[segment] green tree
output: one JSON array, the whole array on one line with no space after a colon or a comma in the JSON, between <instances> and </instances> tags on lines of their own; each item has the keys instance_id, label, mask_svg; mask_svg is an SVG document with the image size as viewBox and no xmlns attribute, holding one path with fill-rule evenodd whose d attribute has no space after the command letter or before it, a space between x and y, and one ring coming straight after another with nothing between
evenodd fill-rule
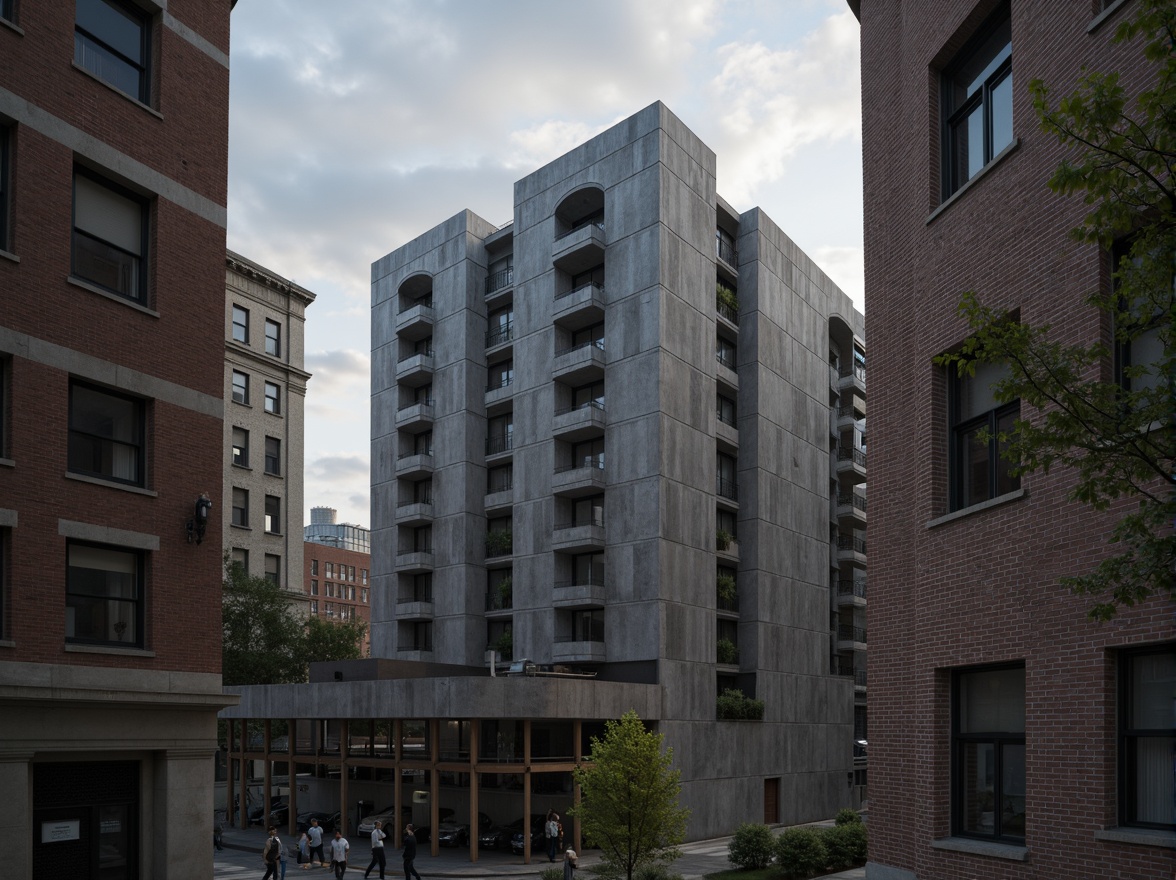
<instances>
[{"instance_id":1,"label":"green tree","mask_svg":"<svg viewBox=\"0 0 1176 880\"><path fill-rule=\"evenodd\" d=\"M636 712L630 710L618 721L607 721L603 738L592 737L590 759L592 766L575 768L574 777L581 789L581 802L568 813L579 818L587 842L600 847L607 872L632 880L635 870L644 866L667 865L679 856L678 846L684 839L689 810L679 807L680 771L672 770L672 749L662 749L663 736L647 730Z\"/></svg>"},{"instance_id":2,"label":"green tree","mask_svg":"<svg viewBox=\"0 0 1176 880\"><path fill-rule=\"evenodd\" d=\"M305 624L291 607L290 598L278 585L265 578L249 576L240 564L226 560L222 609L223 639L222 652L222 676L224 685L267 684L300 682L306 680L306 664L302 656L305 637Z\"/></svg>"},{"instance_id":3,"label":"green tree","mask_svg":"<svg viewBox=\"0 0 1176 880\"><path fill-rule=\"evenodd\" d=\"M329 622L312 615L306 620L305 640L300 658L306 663L339 660L359 659L363 657L363 645L367 630L367 626L361 619L337 622Z\"/></svg>"},{"instance_id":4,"label":"green tree","mask_svg":"<svg viewBox=\"0 0 1176 880\"><path fill-rule=\"evenodd\" d=\"M959 351L938 359L966 376L981 362L1007 365L1007 376L994 387L999 402L1022 401L1021 419L999 438L1016 473L1048 472L1054 465L1072 468L1076 479L1069 498L1099 510L1113 508L1120 514L1108 537L1115 551L1091 570L1062 578L1063 584L1093 599L1090 616L1101 621L1156 594L1173 596L1176 565L1176 434L1173 416L1173 270L1176 263L1176 93L1176 6L1168 0L1140 0L1135 17L1118 26L1115 42L1138 42L1154 76L1149 87L1129 96L1117 73L1083 72L1075 92L1056 101L1043 81L1029 84L1042 129L1070 150L1047 183L1057 195L1082 198L1089 211L1070 235L1078 242L1118 254L1112 287L1090 293L1087 301L1107 317L1113 344L1074 345L1058 341L1050 327L1021 324L1014 315L982 305L976 294L966 294L959 306L973 333ZM1107 366L1128 349L1137 355L1117 374Z\"/></svg>"}]
</instances>

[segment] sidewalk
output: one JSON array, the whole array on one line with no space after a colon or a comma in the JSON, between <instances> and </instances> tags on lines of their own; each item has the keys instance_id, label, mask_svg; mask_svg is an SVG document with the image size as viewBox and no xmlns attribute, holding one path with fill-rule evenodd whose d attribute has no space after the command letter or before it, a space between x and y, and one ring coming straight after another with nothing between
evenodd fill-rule
<instances>
[{"instance_id":1,"label":"sidewalk","mask_svg":"<svg viewBox=\"0 0 1176 880\"><path fill-rule=\"evenodd\" d=\"M418 848L416 868L428 880L435 878L525 878L533 880L546 868L561 867L560 861L550 864L542 852L533 852L531 864L524 864L523 857L506 852L480 850L478 862L470 862L467 848L440 848L437 856L430 855L428 846L423 845ZM682 855L671 867L671 872L682 876L683 880L698 880L704 876L734 868L727 858L729 837L687 843L681 847ZM246 829L225 827L221 841L226 848L260 854L266 839L266 833L259 825ZM355 871L359 877L372 858L369 836L357 834L348 838L350 845L349 876ZM332 877L325 869L311 868L304 872L292 857L287 865L288 879ZM388 877L401 876L399 851L392 848L390 838L387 845ZM822 880L865 880L865 867L823 876ZM581 854L579 861L581 869L601 861L597 852L590 850ZM287 851L295 839L281 831L279 835Z\"/></svg>"}]
</instances>

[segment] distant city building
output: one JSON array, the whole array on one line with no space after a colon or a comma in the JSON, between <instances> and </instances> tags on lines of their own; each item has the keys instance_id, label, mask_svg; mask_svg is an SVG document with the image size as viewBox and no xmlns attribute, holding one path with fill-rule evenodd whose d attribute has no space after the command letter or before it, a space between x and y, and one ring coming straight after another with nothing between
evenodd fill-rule
<instances>
[{"instance_id":1,"label":"distant city building","mask_svg":"<svg viewBox=\"0 0 1176 880\"><path fill-rule=\"evenodd\" d=\"M1054 196L1046 183L1063 160L1079 161L1078 150L1041 131L1031 98L1030 79L1044 79L1056 105L1088 71L1116 72L1127 97L1138 94L1155 76L1142 54L1141 39L1115 44L1113 34L1143 4L1126 2L952 0L920 5L850 1L861 22L866 291L871 351L870 653L870 860L866 876L883 880L1160 878L1171 876L1176 838L1173 749L1176 738L1176 621L1167 595L1123 609L1112 623L1096 624L1086 614L1098 597L1074 595L1059 579L1088 572L1109 553L1115 514L1068 500L1075 476L1064 467L1018 476L1002 456L999 435L1018 419L1040 419L1035 408L993 397L1000 368L982 367L969 377L935 366L935 356L958 349L970 332L957 307L965 291L1033 326L1049 325L1063 345L1105 344L1102 376L1118 376L1131 354L1087 298L1112 284L1113 252L1070 237L1091 207L1080 197Z\"/></svg>"},{"instance_id":2,"label":"distant city building","mask_svg":"<svg viewBox=\"0 0 1176 880\"><path fill-rule=\"evenodd\" d=\"M305 309L316 299L313 293L230 250L226 259L224 388L226 465L223 478L223 541L232 558L252 576L269 578L290 593L292 599L303 600L303 544L304 414L306 389L310 374L303 369Z\"/></svg>"},{"instance_id":3,"label":"distant city building","mask_svg":"<svg viewBox=\"0 0 1176 880\"><path fill-rule=\"evenodd\" d=\"M365 640L365 650L370 643L370 554L331 545L307 541L304 548L305 572L305 589L309 604L309 613L328 621L362 621L369 626L369 633Z\"/></svg>"},{"instance_id":4,"label":"distant city building","mask_svg":"<svg viewBox=\"0 0 1176 880\"><path fill-rule=\"evenodd\" d=\"M358 552L370 554L370 530L362 526L346 523L337 523L337 510L327 507L313 507L311 511L311 523L304 527L304 539L309 542L339 547Z\"/></svg>"},{"instance_id":5,"label":"distant city building","mask_svg":"<svg viewBox=\"0 0 1176 880\"><path fill-rule=\"evenodd\" d=\"M219 0L166 3L99 0L53 3L0 0L0 823L5 877L131 880L205 880L212 876L213 763L217 750L217 711L238 698L223 694L221 671L221 502L223 409L221 308L226 219L230 3Z\"/></svg>"},{"instance_id":6,"label":"distant city building","mask_svg":"<svg viewBox=\"0 0 1176 880\"><path fill-rule=\"evenodd\" d=\"M715 192L716 155L658 102L516 182L514 222L498 229L467 210L373 264L372 660L315 666L309 685L241 688L242 704L225 712L238 732L249 719L289 719L299 757L289 810L348 808L357 800L384 805L435 829L446 810L475 828L483 811L494 823L571 807L577 796L571 772L608 721L633 708L674 747L692 839L730 833L742 822L797 823L826 818L855 802L853 751L855 690L864 689L865 413L864 319L844 293L759 209L738 213ZM763 702L763 720L729 720L718 698L727 691ZM249 757L285 761L287 743L278 740ZM570 819L567 838L578 848L581 828Z\"/></svg>"}]
</instances>

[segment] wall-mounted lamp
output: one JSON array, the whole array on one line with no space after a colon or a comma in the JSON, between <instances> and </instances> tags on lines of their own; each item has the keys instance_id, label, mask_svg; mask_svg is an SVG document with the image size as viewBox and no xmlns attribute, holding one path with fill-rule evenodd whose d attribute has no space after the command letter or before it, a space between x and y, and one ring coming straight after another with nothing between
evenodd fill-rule
<instances>
[{"instance_id":1,"label":"wall-mounted lamp","mask_svg":"<svg viewBox=\"0 0 1176 880\"><path fill-rule=\"evenodd\" d=\"M188 543L201 544L205 535L208 521L212 507L212 503L208 494L204 491L195 502L193 518L188 520L186 524Z\"/></svg>"}]
</instances>

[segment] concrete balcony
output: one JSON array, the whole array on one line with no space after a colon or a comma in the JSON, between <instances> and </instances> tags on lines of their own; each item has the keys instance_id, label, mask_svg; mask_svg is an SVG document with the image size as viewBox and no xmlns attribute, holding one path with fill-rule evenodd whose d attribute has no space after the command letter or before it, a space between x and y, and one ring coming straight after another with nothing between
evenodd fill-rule
<instances>
[{"instance_id":1,"label":"concrete balcony","mask_svg":"<svg viewBox=\"0 0 1176 880\"><path fill-rule=\"evenodd\" d=\"M574 275L586 270L603 262L605 250L605 232L603 223L588 223L559 237L553 242L552 261L556 268Z\"/></svg>"},{"instance_id":2,"label":"concrete balcony","mask_svg":"<svg viewBox=\"0 0 1176 880\"><path fill-rule=\"evenodd\" d=\"M843 394L848 393L857 394L864 398L866 394L866 370L863 364L855 364L851 367L843 367L839 370L838 379L838 391Z\"/></svg>"},{"instance_id":3,"label":"concrete balcony","mask_svg":"<svg viewBox=\"0 0 1176 880\"><path fill-rule=\"evenodd\" d=\"M863 450L839 446L836 452L836 462L835 471L838 477L846 477L853 483L865 482L867 478L866 466L867 462L867 456Z\"/></svg>"},{"instance_id":4,"label":"concrete balcony","mask_svg":"<svg viewBox=\"0 0 1176 880\"><path fill-rule=\"evenodd\" d=\"M496 385L487 386L485 394L484 406L488 409L498 406L511 400L513 396L513 379L509 379Z\"/></svg>"},{"instance_id":5,"label":"concrete balcony","mask_svg":"<svg viewBox=\"0 0 1176 880\"><path fill-rule=\"evenodd\" d=\"M412 340L425 338L432 335L435 318L434 310L430 299L429 303L422 303L411 305L401 311L396 318L396 334L403 338Z\"/></svg>"},{"instance_id":6,"label":"concrete balcony","mask_svg":"<svg viewBox=\"0 0 1176 880\"><path fill-rule=\"evenodd\" d=\"M733 449L738 449L739 443L739 431L735 426L727 423L720 420L716 420L716 439L720 442Z\"/></svg>"},{"instance_id":7,"label":"concrete balcony","mask_svg":"<svg viewBox=\"0 0 1176 880\"><path fill-rule=\"evenodd\" d=\"M496 488L486 493L484 500L485 511L490 512L507 508L512 506L514 501L514 495L513 486Z\"/></svg>"},{"instance_id":8,"label":"concrete balcony","mask_svg":"<svg viewBox=\"0 0 1176 880\"><path fill-rule=\"evenodd\" d=\"M866 552L867 547L865 538L849 535L839 535L837 541L837 559L839 564L852 564L865 567L867 561Z\"/></svg>"},{"instance_id":9,"label":"concrete balcony","mask_svg":"<svg viewBox=\"0 0 1176 880\"><path fill-rule=\"evenodd\" d=\"M554 437L573 442L603 435L607 423L604 403L593 400L581 405L555 411L552 424L552 433Z\"/></svg>"},{"instance_id":10,"label":"concrete balcony","mask_svg":"<svg viewBox=\"0 0 1176 880\"><path fill-rule=\"evenodd\" d=\"M406 478L422 477L432 474L434 469L433 453L405 453L398 458L396 464L396 476Z\"/></svg>"},{"instance_id":11,"label":"concrete balcony","mask_svg":"<svg viewBox=\"0 0 1176 880\"><path fill-rule=\"evenodd\" d=\"M408 574L432 572L434 565L434 556L431 549L423 550L402 551L397 553L395 565L395 572Z\"/></svg>"},{"instance_id":12,"label":"concrete balcony","mask_svg":"<svg viewBox=\"0 0 1176 880\"><path fill-rule=\"evenodd\" d=\"M431 598L426 601L420 601L413 599L398 599L395 612L398 620L423 621L433 620L434 614L434 607Z\"/></svg>"},{"instance_id":13,"label":"concrete balcony","mask_svg":"<svg viewBox=\"0 0 1176 880\"><path fill-rule=\"evenodd\" d=\"M730 540L725 546L717 546L716 550L716 554L719 560L737 564L740 559L740 551L738 542L734 540Z\"/></svg>"},{"instance_id":14,"label":"concrete balcony","mask_svg":"<svg viewBox=\"0 0 1176 880\"><path fill-rule=\"evenodd\" d=\"M422 502L411 501L398 504L396 511L396 521L397 525L413 526L431 523L434 518L432 501Z\"/></svg>"},{"instance_id":15,"label":"concrete balcony","mask_svg":"<svg viewBox=\"0 0 1176 880\"><path fill-rule=\"evenodd\" d=\"M863 651L867 650L866 639L866 628L847 624L839 624L837 630L837 651Z\"/></svg>"},{"instance_id":16,"label":"concrete balcony","mask_svg":"<svg viewBox=\"0 0 1176 880\"><path fill-rule=\"evenodd\" d=\"M718 359L716 369L716 379L723 385L732 390L738 390L739 384L739 379L735 367L734 361Z\"/></svg>"},{"instance_id":17,"label":"concrete balcony","mask_svg":"<svg viewBox=\"0 0 1176 880\"><path fill-rule=\"evenodd\" d=\"M552 647L552 660L556 663L603 663L606 659L605 643L601 641L576 641L557 637Z\"/></svg>"},{"instance_id":18,"label":"concrete balcony","mask_svg":"<svg viewBox=\"0 0 1176 880\"><path fill-rule=\"evenodd\" d=\"M603 320L605 305L604 286L594 283L588 283L568 292L556 294L553 306L552 322L573 330L588 326Z\"/></svg>"},{"instance_id":19,"label":"concrete balcony","mask_svg":"<svg viewBox=\"0 0 1176 880\"><path fill-rule=\"evenodd\" d=\"M605 606L606 590L602 578L598 576L594 578L586 578L586 582L574 581L557 582L554 587L552 603L553 607L566 609L589 608L597 608Z\"/></svg>"},{"instance_id":20,"label":"concrete balcony","mask_svg":"<svg viewBox=\"0 0 1176 880\"><path fill-rule=\"evenodd\" d=\"M568 497L597 494L605 489L605 474L602 461L593 457L587 457L583 461L557 467L552 477L552 493Z\"/></svg>"},{"instance_id":21,"label":"concrete balcony","mask_svg":"<svg viewBox=\"0 0 1176 880\"><path fill-rule=\"evenodd\" d=\"M605 529L602 521L585 523L566 523L554 525L551 546L552 551L573 552L589 552L597 550L603 550L605 546Z\"/></svg>"},{"instance_id":22,"label":"concrete balcony","mask_svg":"<svg viewBox=\"0 0 1176 880\"><path fill-rule=\"evenodd\" d=\"M853 528L856 523L858 528L866 526L867 520L867 498L863 492L841 493L837 498L835 510L838 520L850 520L849 528Z\"/></svg>"},{"instance_id":23,"label":"concrete balcony","mask_svg":"<svg viewBox=\"0 0 1176 880\"><path fill-rule=\"evenodd\" d=\"M507 269L488 275L485 281L484 292L487 299L504 295L512 290L514 285L514 267L510 265Z\"/></svg>"},{"instance_id":24,"label":"concrete balcony","mask_svg":"<svg viewBox=\"0 0 1176 880\"><path fill-rule=\"evenodd\" d=\"M553 359L552 377L570 385L580 385L603 377L606 363L603 341L583 343L577 346L557 351Z\"/></svg>"},{"instance_id":25,"label":"concrete balcony","mask_svg":"<svg viewBox=\"0 0 1176 880\"><path fill-rule=\"evenodd\" d=\"M416 433L431 429L434 421L434 409L431 400L412 404L399 408L396 415L396 426L398 430L404 430Z\"/></svg>"},{"instance_id":26,"label":"concrete balcony","mask_svg":"<svg viewBox=\"0 0 1176 880\"><path fill-rule=\"evenodd\" d=\"M852 429L856 423L866 417L864 399L856 402L843 402L836 409L836 426L838 431L846 431Z\"/></svg>"},{"instance_id":27,"label":"concrete balcony","mask_svg":"<svg viewBox=\"0 0 1176 880\"><path fill-rule=\"evenodd\" d=\"M396 383L415 387L431 382L434 371L434 363L433 352L416 353L407 356L398 361L396 368Z\"/></svg>"},{"instance_id":28,"label":"concrete balcony","mask_svg":"<svg viewBox=\"0 0 1176 880\"><path fill-rule=\"evenodd\" d=\"M838 581L836 599L838 607L866 607L866 582L864 578L844 579Z\"/></svg>"}]
</instances>

